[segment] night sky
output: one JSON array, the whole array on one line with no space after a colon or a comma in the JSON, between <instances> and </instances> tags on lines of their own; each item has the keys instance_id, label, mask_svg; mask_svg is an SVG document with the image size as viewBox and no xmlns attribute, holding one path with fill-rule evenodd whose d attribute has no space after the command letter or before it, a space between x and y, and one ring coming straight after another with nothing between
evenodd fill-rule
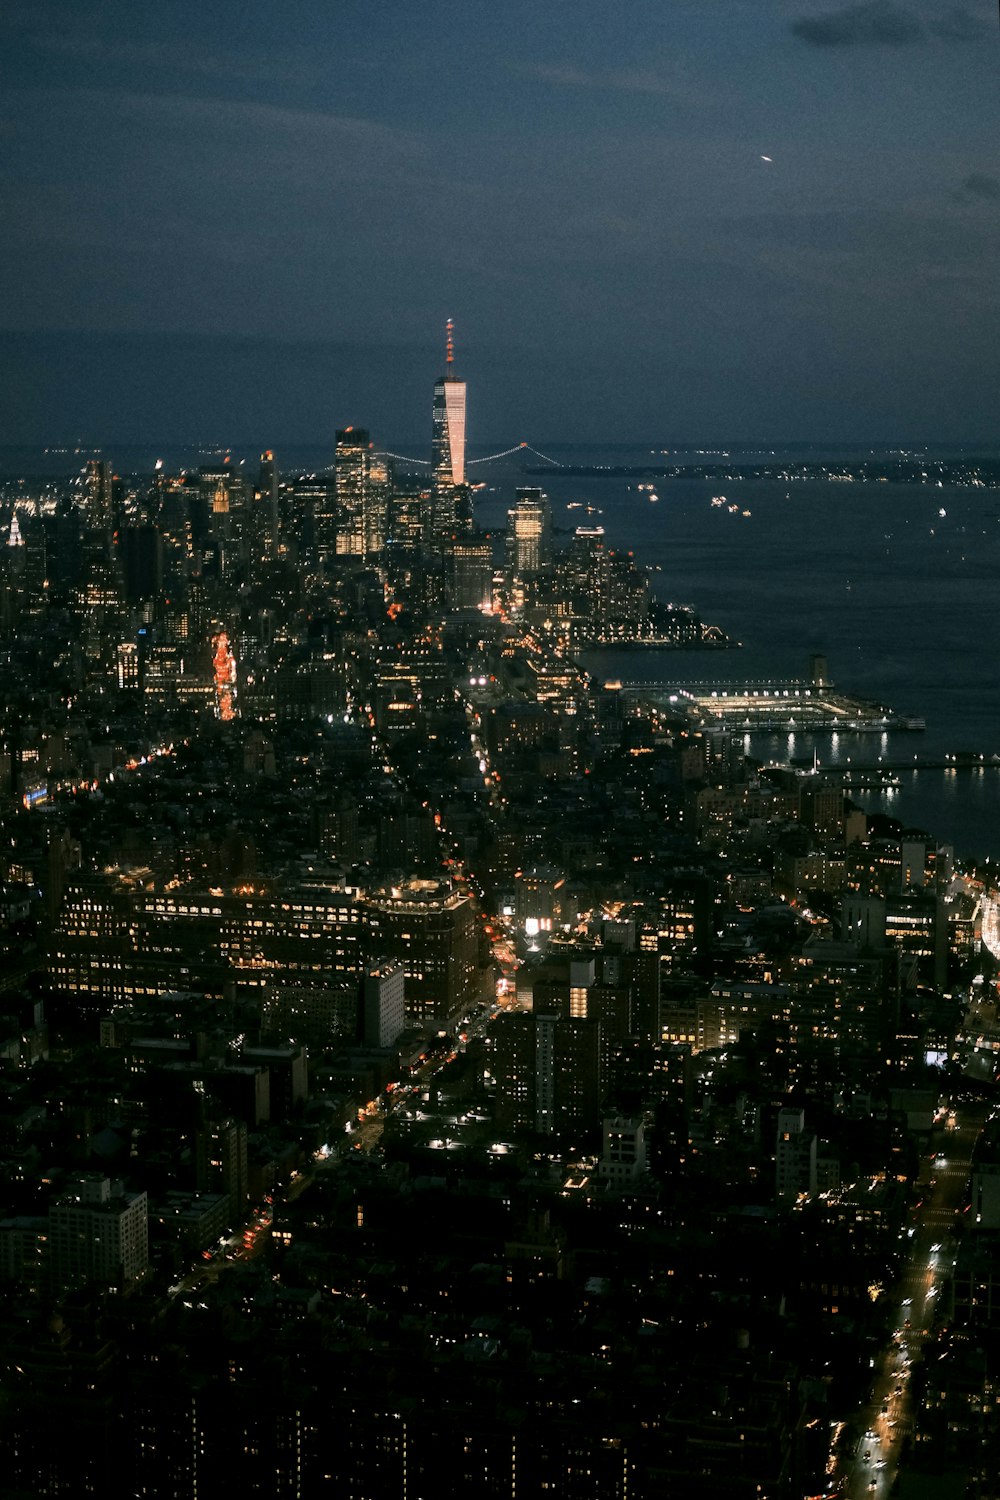
<instances>
[{"instance_id":1,"label":"night sky","mask_svg":"<svg viewBox=\"0 0 1000 1500\"><path fill-rule=\"evenodd\" d=\"M995 441L1000 367L1000 46L996 0L540 0L282 0L6 0L0 61L0 441L326 441L345 422L368 424L377 438L429 440L431 382L441 371L442 323L455 318L462 372L470 382L470 437L479 441L794 439Z\"/></svg>"}]
</instances>

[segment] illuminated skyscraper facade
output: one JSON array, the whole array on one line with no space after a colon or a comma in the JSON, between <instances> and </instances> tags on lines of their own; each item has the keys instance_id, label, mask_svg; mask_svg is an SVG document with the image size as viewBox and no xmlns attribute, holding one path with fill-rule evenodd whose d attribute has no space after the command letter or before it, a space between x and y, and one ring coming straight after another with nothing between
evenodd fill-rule
<instances>
[{"instance_id":1,"label":"illuminated skyscraper facade","mask_svg":"<svg viewBox=\"0 0 1000 1500\"><path fill-rule=\"evenodd\" d=\"M536 573L548 562L551 536L551 506L548 498L540 488L523 488L516 491L516 504L508 513L507 545L509 565L514 573L520 577Z\"/></svg>"},{"instance_id":2,"label":"illuminated skyscraper facade","mask_svg":"<svg viewBox=\"0 0 1000 1500\"><path fill-rule=\"evenodd\" d=\"M364 555L365 529L364 522L370 478L370 443L368 430L351 426L337 432L335 458L336 494L339 513L337 548L339 554Z\"/></svg>"},{"instance_id":3,"label":"illuminated skyscraper facade","mask_svg":"<svg viewBox=\"0 0 1000 1500\"><path fill-rule=\"evenodd\" d=\"M457 487L465 484L466 383L451 376L443 376L435 383L433 414L433 471L436 485Z\"/></svg>"},{"instance_id":4,"label":"illuminated skyscraper facade","mask_svg":"<svg viewBox=\"0 0 1000 1500\"><path fill-rule=\"evenodd\" d=\"M232 535L234 524L243 512L245 500L245 489L243 479L238 467L232 465L227 455L222 462L200 466L198 473L198 487L201 498L207 506L211 534L217 537L228 537Z\"/></svg>"},{"instance_id":5,"label":"illuminated skyscraper facade","mask_svg":"<svg viewBox=\"0 0 1000 1500\"><path fill-rule=\"evenodd\" d=\"M467 495L466 470L466 384L452 373L454 359L453 326L450 319L447 325L446 362L447 373L436 381L434 389L432 449L432 470L434 499L432 528L437 537L448 535L460 525L466 530L471 519L465 514Z\"/></svg>"},{"instance_id":6,"label":"illuminated skyscraper facade","mask_svg":"<svg viewBox=\"0 0 1000 1500\"><path fill-rule=\"evenodd\" d=\"M348 427L337 432L335 458L336 494L339 516L336 550L338 554L366 557L380 549L384 543L385 521L384 485L372 469L372 448L368 431L362 428Z\"/></svg>"}]
</instances>

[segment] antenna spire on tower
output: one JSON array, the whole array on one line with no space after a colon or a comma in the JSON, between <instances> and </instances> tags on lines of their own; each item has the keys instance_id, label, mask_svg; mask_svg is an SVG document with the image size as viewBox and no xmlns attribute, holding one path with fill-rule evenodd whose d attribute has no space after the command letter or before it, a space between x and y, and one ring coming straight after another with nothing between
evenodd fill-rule
<instances>
[{"instance_id":1,"label":"antenna spire on tower","mask_svg":"<svg viewBox=\"0 0 1000 1500\"><path fill-rule=\"evenodd\" d=\"M447 373L451 374L451 367L454 362L454 343L453 336L454 326L452 318L448 318L446 324L446 361Z\"/></svg>"}]
</instances>

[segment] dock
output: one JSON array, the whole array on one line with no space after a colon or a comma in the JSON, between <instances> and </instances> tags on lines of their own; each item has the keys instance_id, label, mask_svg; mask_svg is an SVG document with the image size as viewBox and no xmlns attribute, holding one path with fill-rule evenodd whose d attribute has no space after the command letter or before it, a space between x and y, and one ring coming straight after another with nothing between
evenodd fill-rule
<instances>
[{"instance_id":1,"label":"dock","mask_svg":"<svg viewBox=\"0 0 1000 1500\"><path fill-rule=\"evenodd\" d=\"M855 734L925 729L924 720L838 689L831 685L797 680L768 681L698 682L670 685L659 682L612 680L604 685L686 714L698 728L738 733L801 732L832 731Z\"/></svg>"}]
</instances>

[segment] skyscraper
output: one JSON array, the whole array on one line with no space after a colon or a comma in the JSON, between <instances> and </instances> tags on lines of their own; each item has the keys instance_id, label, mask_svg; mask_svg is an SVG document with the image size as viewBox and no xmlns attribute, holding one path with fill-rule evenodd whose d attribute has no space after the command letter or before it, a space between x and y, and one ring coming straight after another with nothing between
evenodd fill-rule
<instances>
[{"instance_id":1,"label":"skyscraper","mask_svg":"<svg viewBox=\"0 0 1000 1500\"><path fill-rule=\"evenodd\" d=\"M335 457L336 494L339 513L336 553L364 556L372 549L372 529L370 512L372 504L371 451L369 432L365 429L350 426L337 431Z\"/></svg>"},{"instance_id":2,"label":"skyscraper","mask_svg":"<svg viewBox=\"0 0 1000 1500\"><path fill-rule=\"evenodd\" d=\"M447 582L449 603L453 609L489 609L492 603L493 566L491 545L489 539L481 534L470 533L457 539L447 550Z\"/></svg>"},{"instance_id":3,"label":"skyscraper","mask_svg":"<svg viewBox=\"0 0 1000 1500\"><path fill-rule=\"evenodd\" d=\"M85 524L88 529L107 533L111 532L113 517L113 477L110 463L103 460L93 459L87 461L85 477Z\"/></svg>"},{"instance_id":4,"label":"skyscraper","mask_svg":"<svg viewBox=\"0 0 1000 1500\"><path fill-rule=\"evenodd\" d=\"M551 528L551 506L548 498L540 488L521 488L516 491L515 505L508 513L507 545L509 566L517 576L522 577L539 571L549 559Z\"/></svg>"},{"instance_id":5,"label":"skyscraper","mask_svg":"<svg viewBox=\"0 0 1000 1500\"><path fill-rule=\"evenodd\" d=\"M214 556L213 566L220 574L228 575L237 559L246 516L246 488L239 466L233 464L228 453L222 460L200 466L198 473L198 487L201 511L207 525L209 545Z\"/></svg>"},{"instance_id":6,"label":"skyscraper","mask_svg":"<svg viewBox=\"0 0 1000 1500\"><path fill-rule=\"evenodd\" d=\"M259 570L261 564L278 556L278 480L273 451L267 450L261 454L259 471L256 483L253 488L247 542L251 574L255 575Z\"/></svg>"},{"instance_id":7,"label":"skyscraper","mask_svg":"<svg viewBox=\"0 0 1000 1500\"><path fill-rule=\"evenodd\" d=\"M340 534L339 512L335 479L321 475L303 474L294 480L285 534L299 557L309 556L323 563L337 554Z\"/></svg>"},{"instance_id":8,"label":"skyscraper","mask_svg":"<svg viewBox=\"0 0 1000 1500\"><path fill-rule=\"evenodd\" d=\"M432 468L434 497L432 530L437 537L448 535L461 523L466 530L471 518L463 515L467 493L465 456L466 436L466 384L453 374L454 357L453 324L450 318L446 326L446 373L436 381L434 389L432 449Z\"/></svg>"},{"instance_id":9,"label":"skyscraper","mask_svg":"<svg viewBox=\"0 0 1000 1500\"><path fill-rule=\"evenodd\" d=\"M365 1045L377 1048L390 1048L406 1026L405 1001L405 969L402 961L384 960L367 966L362 979L363 1038Z\"/></svg>"},{"instance_id":10,"label":"skyscraper","mask_svg":"<svg viewBox=\"0 0 1000 1500\"><path fill-rule=\"evenodd\" d=\"M207 502L210 518L210 526L214 534L228 534L230 519L242 512L245 498L245 489L243 479L238 467L233 465L228 454L219 462L202 465L198 472L198 485L201 496Z\"/></svg>"},{"instance_id":11,"label":"skyscraper","mask_svg":"<svg viewBox=\"0 0 1000 1500\"><path fill-rule=\"evenodd\" d=\"M159 529L151 525L124 527L119 535L119 559L126 601L130 604L159 598L163 585L163 538Z\"/></svg>"}]
</instances>

